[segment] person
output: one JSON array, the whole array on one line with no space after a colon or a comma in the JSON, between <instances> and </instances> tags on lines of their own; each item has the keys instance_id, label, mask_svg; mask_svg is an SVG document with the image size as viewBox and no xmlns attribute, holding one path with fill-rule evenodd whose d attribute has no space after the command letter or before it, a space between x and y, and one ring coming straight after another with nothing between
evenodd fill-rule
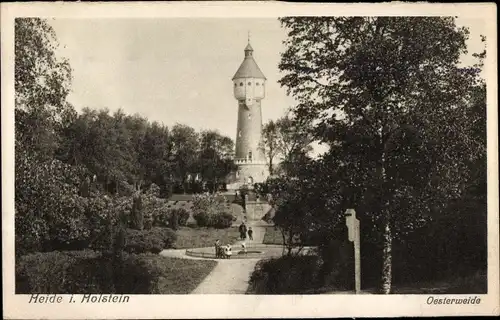
<instances>
[{"instance_id":1,"label":"person","mask_svg":"<svg viewBox=\"0 0 500 320\"><path fill-rule=\"evenodd\" d=\"M215 242L215 256L216 258L220 258L221 254L221 252L220 247L221 249L220 241L218 238Z\"/></svg>"},{"instance_id":2,"label":"person","mask_svg":"<svg viewBox=\"0 0 500 320\"><path fill-rule=\"evenodd\" d=\"M248 235L250 240L253 240L253 231L251 227L249 227L248 231Z\"/></svg>"},{"instance_id":3,"label":"person","mask_svg":"<svg viewBox=\"0 0 500 320\"><path fill-rule=\"evenodd\" d=\"M225 248L225 255L227 259L230 259L232 255L232 248L230 244L227 244Z\"/></svg>"},{"instance_id":4,"label":"person","mask_svg":"<svg viewBox=\"0 0 500 320\"><path fill-rule=\"evenodd\" d=\"M241 243L243 255L244 254L248 253L247 252L246 246L245 242L243 242Z\"/></svg>"},{"instance_id":5,"label":"person","mask_svg":"<svg viewBox=\"0 0 500 320\"><path fill-rule=\"evenodd\" d=\"M246 231L247 233L246 225L242 222L239 228L240 235L240 239L243 240L246 238Z\"/></svg>"}]
</instances>

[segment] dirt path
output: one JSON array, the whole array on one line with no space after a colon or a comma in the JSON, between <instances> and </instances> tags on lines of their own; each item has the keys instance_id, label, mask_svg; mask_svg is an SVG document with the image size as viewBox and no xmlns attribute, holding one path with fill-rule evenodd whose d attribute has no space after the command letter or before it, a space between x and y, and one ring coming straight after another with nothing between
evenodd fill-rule
<instances>
[{"instance_id":1,"label":"dirt path","mask_svg":"<svg viewBox=\"0 0 500 320\"><path fill-rule=\"evenodd\" d=\"M254 259L231 259L225 260L217 259L218 264L212 271L191 294L243 294L247 291L249 278L254 269L256 264L261 258ZM253 230L253 240L244 240L249 249L254 244L262 244L265 232L265 227L259 226L254 226L250 223ZM162 251L159 255L170 257L188 259L205 259L186 255L186 249L168 249ZM235 252L241 248L241 241L237 241L233 246Z\"/></svg>"},{"instance_id":2,"label":"dirt path","mask_svg":"<svg viewBox=\"0 0 500 320\"><path fill-rule=\"evenodd\" d=\"M255 265L259 259L237 259L231 260L220 261L214 269L192 293L193 294L243 294L247 291L249 278L255 267Z\"/></svg>"},{"instance_id":3,"label":"dirt path","mask_svg":"<svg viewBox=\"0 0 500 320\"><path fill-rule=\"evenodd\" d=\"M193 294L243 294L247 291L249 278L260 258L255 259L250 259L218 260L218 264L214 269L192 293ZM265 231L264 227L252 226L253 232L253 241L248 239L244 242L249 246L252 244L262 244ZM241 245L241 241L234 244L235 250Z\"/></svg>"}]
</instances>

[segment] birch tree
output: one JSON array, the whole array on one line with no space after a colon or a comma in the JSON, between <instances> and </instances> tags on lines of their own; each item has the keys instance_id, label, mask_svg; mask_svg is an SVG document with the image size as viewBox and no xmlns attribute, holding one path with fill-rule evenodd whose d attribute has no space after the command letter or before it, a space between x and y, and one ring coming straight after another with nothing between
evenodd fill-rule
<instances>
[{"instance_id":1,"label":"birch tree","mask_svg":"<svg viewBox=\"0 0 500 320\"><path fill-rule=\"evenodd\" d=\"M300 102L294 111L296 118L313 123L313 137L330 146L330 150L325 156L339 158L352 183L351 190L358 195L354 204L368 206L372 216L372 222L379 230L383 240L382 293L390 293L392 278L392 241L431 219L452 199L460 199L471 180L470 163L484 155L485 145L473 137L466 115L472 106L473 94L480 85L479 76L480 66L463 67L459 64L461 56L467 53L468 29L456 27L454 17L286 17L279 20L288 33L279 68L284 74L279 83Z\"/></svg>"}]
</instances>

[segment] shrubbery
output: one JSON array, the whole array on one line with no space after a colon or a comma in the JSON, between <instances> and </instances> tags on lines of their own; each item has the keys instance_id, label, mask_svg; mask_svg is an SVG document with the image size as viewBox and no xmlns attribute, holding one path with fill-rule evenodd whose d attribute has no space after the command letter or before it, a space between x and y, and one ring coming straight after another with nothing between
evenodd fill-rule
<instances>
[{"instance_id":1,"label":"shrubbery","mask_svg":"<svg viewBox=\"0 0 500 320\"><path fill-rule=\"evenodd\" d=\"M194 212L193 217L196 221L199 227L212 227L221 229L230 227L235 219L231 213L227 211L224 200L216 195L208 194L204 194L202 195L195 195L193 198L193 210Z\"/></svg>"},{"instance_id":2,"label":"shrubbery","mask_svg":"<svg viewBox=\"0 0 500 320\"><path fill-rule=\"evenodd\" d=\"M250 278L250 292L257 294L292 294L303 293L305 290L312 289L318 285L318 276L320 268L320 259L316 256L284 256L276 259L262 260L258 262L255 269Z\"/></svg>"},{"instance_id":3,"label":"shrubbery","mask_svg":"<svg viewBox=\"0 0 500 320\"><path fill-rule=\"evenodd\" d=\"M220 229L229 228L232 224L235 219L234 219L233 215L227 212L223 212L212 216L211 225L212 227Z\"/></svg>"},{"instance_id":4,"label":"shrubbery","mask_svg":"<svg viewBox=\"0 0 500 320\"><path fill-rule=\"evenodd\" d=\"M149 230L141 230L127 229L125 233L125 244L124 251L130 253L154 253L156 254L160 252L164 249L171 248L175 242L176 238L176 233L169 229L155 227Z\"/></svg>"},{"instance_id":5,"label":"shrubbery","mask_svg":"<svg viewBox=\"0 0 500 320\"><path fill-rule=\"evenodd\" d=\"M16 293L93 293L106 292L113 289L110 287L112 279L109 275L100 276L100 272L106 272L101 263L95 263L102 258L98 252L84 250L86 251L73 251L63 252L55 251L43 253L40 252L23 256L16 261Z\"/></svg>"},{"instance_id":6,"label":"shrubbery","mask_svg":"<svg viewBox=\"0 0 500 320\"><path fill-rule=\"evenodd\" d=\"M232 224L235 219L233 215L229 213L225 212L210 215L205 212L200 211L194 214L194 219L196 220L198 227L211 227L219 229L229 228Z\"/></svg>"},{"instance_id":7,"label":"shrubbery","mask_svg":"<svg viewBox=\"0 0 500 320\"><path fill-rule=\"evenodd\" d=\"M21 257L16 264L16 294L45 293L74 294L94 293L149 294L156 294L161 293L159 288L161 278L166 272L162 259L166 259L157 255L147 254L126 254L114 259L93 251L61 252L56 251L44 253L35 253Z\"/></svg>"},{"instance_id":8,"label":"shrubbery","mask_svg":"<svg viewBox=\"0 0 500 320\"><path fill-rule=\"evenodd\" d=\"M172 229L177 230L181 226L186 226L190 215L186 209L182 208L170 208L164 203L162 204L158 204L158 206L152 210L152 225L156 227L168 227Z\"/></svg>"}]
</instances>

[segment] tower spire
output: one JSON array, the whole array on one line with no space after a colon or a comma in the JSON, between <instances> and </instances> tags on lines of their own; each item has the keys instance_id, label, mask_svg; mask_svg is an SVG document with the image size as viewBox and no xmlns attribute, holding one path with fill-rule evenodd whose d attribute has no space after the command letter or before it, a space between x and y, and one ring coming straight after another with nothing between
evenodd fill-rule
<instances>
[{"instance_id":1,"label":"tower spire","mask_svg":"<svg viewBox=\"0 0 500 320\"><path fill-rule=\"evenodd\" d=\"M248 44L250 44L250 31L248 31Z\"/></svg>"}]
</instances>

